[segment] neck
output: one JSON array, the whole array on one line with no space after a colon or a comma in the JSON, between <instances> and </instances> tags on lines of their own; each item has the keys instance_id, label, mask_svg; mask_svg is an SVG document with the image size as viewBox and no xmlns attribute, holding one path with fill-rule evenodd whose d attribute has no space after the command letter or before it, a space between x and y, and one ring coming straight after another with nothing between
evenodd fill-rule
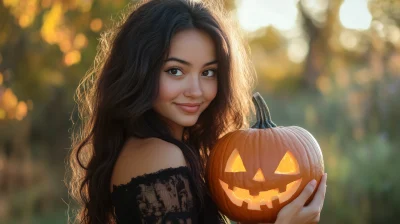
<instances>
[{"instance_id":1,"label":"neck","mask_svg":"<svg viewBox=\"0 0 400 224\"><path fill-rule=\"evenodd\" d=\"M166 124L167 125L170 132L173 138L178 139L176 140L182 141L183 132L184 128L183 126L179 125L172 121L161 116L160 116L162 119Z\"/></svg>"},{"instance_id":2,"label":"neck","mask_svg":"<svg viewBox=\"0 0 400 224\"><path fill-rule=\"evenodd\" d=\"M169 127L171 131L172 136L176 139L180 141L182 141L183 131L184 128L181 126L175 124L173 127L169 126Z\"/></svg>"}]
</instances>

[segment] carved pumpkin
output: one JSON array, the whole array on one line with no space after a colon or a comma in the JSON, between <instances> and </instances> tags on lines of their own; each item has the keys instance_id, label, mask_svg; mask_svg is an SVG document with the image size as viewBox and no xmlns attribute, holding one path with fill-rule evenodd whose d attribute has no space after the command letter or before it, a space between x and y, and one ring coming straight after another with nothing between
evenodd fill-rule
<instances>
[{"instance_id":1,"label":"carved pumpkin","mask_svg":"<svg viewBox=\"0 0 400 224\"><path fill-rule=\"evenodd\" d=\"M323 156L317 141L309 132L302 128L294 126L286 127L278 127L272 122L267 105L258 92L252 96L257 114L257 123L248 130L238 130L230 133L221 138L212 150L207 165L207 182L212 196L222 213L234 221L239 221L243 223L264 222L274 222L280 209L297 197L308 183L314 178L319 182L324 172ZM311 202L312 196L307 203Z\"/></svg>"}]
</instances>

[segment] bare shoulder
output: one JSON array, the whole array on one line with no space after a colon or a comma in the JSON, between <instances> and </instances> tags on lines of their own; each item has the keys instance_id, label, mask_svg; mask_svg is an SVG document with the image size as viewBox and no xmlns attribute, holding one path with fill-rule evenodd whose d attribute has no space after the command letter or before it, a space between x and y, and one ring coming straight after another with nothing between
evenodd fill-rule
<instances>
[{"instance_id":1,"label":"bare shoulder","mask_svg":"<svg viewBox=\"0 0 400 224\"><path fill-rule=\"evenodd\" d=\"M112 190L112 185L118 185L128 183L133 178L141 175L155 172L162 169L179 167L187 165L181 149L173 144L157 138L149 138L147 139L129 139L125 144L115 163L111 179L111 192Z\"/></svg>"}]
</instances>

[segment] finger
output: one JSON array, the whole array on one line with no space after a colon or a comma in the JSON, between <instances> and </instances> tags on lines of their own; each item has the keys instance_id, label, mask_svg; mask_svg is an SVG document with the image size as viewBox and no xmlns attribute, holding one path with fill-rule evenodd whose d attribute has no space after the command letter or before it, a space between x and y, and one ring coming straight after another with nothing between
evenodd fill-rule
<instances>
[{"instance_id":1,"label":"finger","mask_svg":"<svg viewBox=\"0 0 400 224\"><path fill-rule=\"evenodd\" d=\"M308 199L312 194L315 188L317 183L316 180L313 180L309 182L300 194L293 202L293 204L294 204L301 207L302 208Z\"/></svg>"},{"instance_id":2,"label":"finger","mask_svg":"<svg viewBox=\"0 0 400 224\"><path fill-rule=\"evenodd\" d=\"M322 177L317 191L312 201L307 207L316 208L317 208L320 210L322 210L322 207L324 202L326 191L327 173L325 173Z\"/></svg>"},{"instance_id":3,"label":"finger","mask_svg":"<svg viewBox=\"0 0 400 224\"><path fill-rule=\"evenodd\" d=\"M304 208L299 212L298 216L300 216L308 220L307 224L308 223L310 224L314 223L318 223L320 219L320 211L316 209L311 210L309 206L308 206Z\"/></svg>"},{"instance_id":4,"label":"finger","mask_svg":"<svg viewBox=\"0 0 400 224\"><path fill-rule=\"evenodd\" d=\"M314 218L312 222L315 223L319 223L320 221L320 214L318 214L317 217Z\"/></svg>"}]
</instances>

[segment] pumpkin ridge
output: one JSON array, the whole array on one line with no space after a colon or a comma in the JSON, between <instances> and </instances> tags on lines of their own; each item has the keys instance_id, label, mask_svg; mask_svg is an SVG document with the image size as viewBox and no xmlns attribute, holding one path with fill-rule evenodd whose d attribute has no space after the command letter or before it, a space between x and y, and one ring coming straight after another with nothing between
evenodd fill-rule
<instances>
[{"instance_id":1,"label":"pumpkin ridge","mask_svg":"<svg viewBox=\"0 0 400 224\"><path fill-rule=\"evenodd\" d=\"M292 126L295 127L288 130L293 133L296 138L297 139L298 139L305 148L310 153L306 153L309 165L314 164L316 161L317 156L315 156L315 150L314 145L309 145L307 139L304 139L304 136L300 136L301 133L303 133L299 131L295 131L297 126ZM315 177L317 176L316 170L312 169L310 166L309 173L310 171L309 176L314 178ZM313 147L310 147L311 146Z\"/></svg>"},{"instance_id":2,"label":"pumpkin ridge","mask_svg":"<svg viewBox=\"0 0 400 224\"><path fill-rule=\"evenodd\" d=\"M224 148L224 153L224 157L222 157L224 162L223 167L227 166L226 162L233 150L225 150L227 148L239 148L234 146L229 147L229 145L236 144L236 143L235 139L240 138L240 135L245 134L247 139L248 133L240 131L238 132L236 132L231 135L233 136L228 140L226 142L226 148ZM231 179L227 179L228 188L231 185L232 181ZM227 207L230 208L229 204L228 206L227 204L233 202L226 200L223 201L225 202ZM225 192L222 188L222 194L225 194ZM230 210L230 213L235 212L234 210ZM227 153L230 154L226 157L225 157ZM239 155L240 155L239 149L238 151ZM239 137L236 136L239 135ZM232 137L236 137L234 138L232 138ZM243 162L243 157L242 160ZM245 142L244 140L243 142ZM224 172L223 170L222 172ZM240 181L242 181L241 179ZM243 215L242 213L241 215Z\"/></svg>"},{"instance_id":3,"label":"pumpkin ridge","mask_svg":"<svg viewBox=\"0 0 400 224\"><path fill-rule=\"evenodd\" d=\"M318 162L323 162L323 157L322 152L318 143L315 138L310 132L305 129L301 127L295 126L297 130L298 129L302 131L301 133L309 137L308 138L308 139L311 145L318 146L318 148L321 150L316 150L314 151L316 156L316 158L321 158L321 161Z\"/></svg>"},{"instance_id":4,"label":"pumpkin ridge","mask_svg":"<svg viewBox=\"0 0 400 224\"><path fill-rule=\"evenodd\" d=\"M294 131L296 134L301 135L299 134L304 135L299 137L300 139L307 140L307 146L310 146L314 149L312 150L311 150L313 155L312 156L312 164L314 164L318 163L319 166L321 161L318 158L320 157L323 162L322 152L321 154L316 152L315 147L320 145L314 144L314 142L311 142L310 135L308 131L300 127L296 126L295 127L294 129L297 131ZM313 176L318 176L318 174L317 173L313 173ZM317 172L318 169L311 169L315 172Z\"/></svg>"},{"instance_id":5,"label":"pumpkin ridge","mask_svg":"<svg viewBox=\"0 0 400 224\"><path fill-rule=\"evenodd\" d=\"M311 170L310 169L310 161L308 153L304 153L303 150L299 151L296 146L297 142L289 141L286 140L288 139L292 139L292 135L298 140L299 138L292 132L291 128L295 126L289 126L283 128L279 130L279 134L277 134L279 140L278 142L283 145L280 147L288 148L286 149L296 153L295 157L299 165L304 163L304 158L301 157L299 158L299 155L306 154L307 158L308 170ZM304 180L304 174L307 169L306 170L303 164L300 168L303 178ZM304 149L304 151L307 151L302 141L300 141L301 145ZM307 175L310 176L310 171L308 171ZM304 184L304 182L301 183Z\"/></svg>"},{"instance_id":6,"label":"pumpkin ridge","mask_svg":"<svg viewBox=\"0 0 400 224\"><path fill-rule=\"evenodd\" d=\"M246 145L246 143L248 139L251 134L252 133L246 132L244 132L246 135L244 139L244 142L243 140L241 146L244 148ZM242 183L241 183L243 187L244 183L243 185L243 179L242 181L241 179ZM248 172L247 169L248 171L248 167L246 170L246 174Z\"/></svg>"},{"instance_id":7,"label":"pumpkin ridge","mask_svg":"<svg viewBox=\"0 0 400 224\"><path fill-rule=\"evenodd\" d=\"M292 127L295 127L293 126L289 126L288 128L287 126L287 131L290 132L301 145L307 152L307 146L298 135L294 132L293 133ZM307 162L308 166L309 166L312 160L311 159L309 153L305 153L307 158ZM311 169L308 169L308 177L311 177L312 176ZM301 152L297 151L298 154L301 154Z\"/></svg>"},{"instance_id":8,"label":"pumpkin ridge","mask_svg":"<svg viewBox=\"0 0 400 224\"><path fill-rule=\"evenodd\" d=\"M285 133L284 129L278 130L280 129L275 129L276 131L277 132L272 135L274 140L274 144L273 144L274 146L277 145L280 147L284 147L289 149L293 148L290 146L289 148L286 141L285 142L286 137L286 133ZM282 136L283 134L285 137L284 139ZM277 167L279 164L278 162Z\"/></svg>"},{"instance_id":9,"label":"pumpkin ridge","mask_svg":"<svg viewBox=\"0 0 400 224\"><path fill-rule=\"evenodd\" d=\"M209 159L213 160L216 158L223 158L223 162L222 167L226 166L225 162L226 160L226 149L231 140L236 134L236 132L231 132L219 140L222 140L222 144L218 144L216 148L222 148L221 153L217 154L218 152L219 151L215 151L216 155L212 155L214 156L209 158ZM223 189L218 188L217 190L213 187L211 186L219 186L219 178L215 178L213 174L211 178L210 176L210 186L212 194L213 197L217 195L218 196L213 199L218 202L222 201L224 203L223 210L225 210L225 208L229 208L229 206L228 202L221 198L220 197L220 193L214 192L216 191L221 192L221 189L222 190L222 194L226 194L223 191ZM211 163L215 165L216 167L213 166L210 172L217 172L215 171L216 169L218 173L220 170L221 164L212 161L208 161ZM228 213L232 213L230 210L224 212Z\"/></svg>"},{"instance_id":10,"label":"pumpkin ridge","mask_svg":"<svg viewBox=\"0 0 400 224\"><path fill-rule=\"evenodd\" d=\"M256 150L255 154L251 154L253 155L260 155L260 148L264 148L265 149L263 145L261 143L262 137L262 133L258 132L256 134L256 141L254 141L254 147ZM258 162L258 164L262 164L262 158L259 156L259 158L257 158ZM246 139L247 142L247 138L250 136L247 136ZM256 169L250 169L253 170L258 170ZM253 164L252 164L253 166L255 165ZM261 167L258 168L261 169ZM251 176L254 174L250 175ZM266 181L265 179L264 181ZM257 171L256 172L257 174Z\"/></svg>"}]
</instances>

